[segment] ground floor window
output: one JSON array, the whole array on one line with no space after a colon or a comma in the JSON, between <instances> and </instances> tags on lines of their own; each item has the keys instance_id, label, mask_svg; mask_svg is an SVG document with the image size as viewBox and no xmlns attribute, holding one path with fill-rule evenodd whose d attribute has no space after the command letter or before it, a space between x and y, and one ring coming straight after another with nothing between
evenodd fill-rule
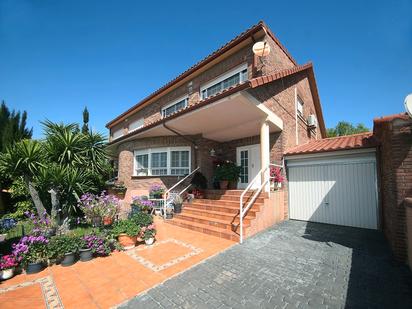
<instances>
[{"instance_id":1,"label":"ground floor window","mask_svg":"<svg viewBox=\"0 0 412 309\"><path fill-rule=\"evenodd\" d=\"M134 153L135 160L134 161L134 176L158 176L171 175L178 176L190 174L190 163L191 154L190 147L169 147L167 148L155 148L140 150L136 150Z\"/></svg>"}]
</instances>

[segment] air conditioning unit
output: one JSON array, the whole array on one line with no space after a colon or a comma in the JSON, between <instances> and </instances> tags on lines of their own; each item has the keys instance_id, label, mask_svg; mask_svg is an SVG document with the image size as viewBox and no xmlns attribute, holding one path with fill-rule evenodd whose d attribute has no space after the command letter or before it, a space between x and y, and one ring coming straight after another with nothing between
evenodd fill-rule
<instances>
[{"instance_id":1,"label":"air conditioning unit","mask_svg":"<svg viewBox=\"0 0 412 309\"><path fill-rule=\"evenodd\" d=\"M307 123L309 127L317 127L317 120L315 115L312 114L308 116Z\"/></svg>"}]
</instances>

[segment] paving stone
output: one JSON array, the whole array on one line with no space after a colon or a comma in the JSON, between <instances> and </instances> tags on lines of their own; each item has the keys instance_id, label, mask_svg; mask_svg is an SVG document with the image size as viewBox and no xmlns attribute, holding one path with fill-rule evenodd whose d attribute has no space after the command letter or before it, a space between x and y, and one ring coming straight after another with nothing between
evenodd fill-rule
<instances>
[{"instance_id":1,"label":"paving stone","mask_svg":"<svg viewBox=\"0 0 412 309\"><path fill-rule=\"evenodd\" d=\"M381 232L369 230L301 222L291 220L280 224L247 240L241 245L237 245L193 268L139 296L120 307L123 308L270 308L412 308L411 289L412 276L406 266L395 263L385 240Z\"/></svg>"}]
</instances>

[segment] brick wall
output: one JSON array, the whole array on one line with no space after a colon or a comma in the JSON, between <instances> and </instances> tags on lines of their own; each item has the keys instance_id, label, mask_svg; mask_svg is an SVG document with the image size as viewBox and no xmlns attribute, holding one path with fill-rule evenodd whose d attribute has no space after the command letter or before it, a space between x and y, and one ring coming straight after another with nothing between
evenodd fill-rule
<instances>
[{"instance_id":1,"label":"brick wall","mask_svg":"<svg viewBox=\"0 0 412 309\"><path fill-rule=\"evenodd\" d=\"M119 129L123 129L126 135L128 131L128 124L135 119L144 118L144 124L146 125L161 118L161 108L184 96L189 96L189 105L199 102L200 96L200 86L216 78L230 70L244 63L248 64L249 79L253 75L258 76L275 72L273 71L294 67L293 63L278 45L274 42L270 36L266 36L263 38L255 38L261 40L265 39L271 48L271 53L267 56L263 58L263 66L258 57L253 54L252 49L253 43L251 42L241 49L197 76L193 77L193 79L183 84L171 91L165 94L145 107L128 117L128 119L112 127L111 132L115 131ZM257 70L253 71L253 64L257 64Z\"/></svg>"},{"instance_id":2,"label":"brick wall","mask_svg":"<svg viewBox=\"0 0 412 309\"><path fill-rule=\"evenodd\" d=\"M188 136L185 138L178 136L169 136L155 137L139 139L122 143L113 152L117 155L119 159L118 179L124 183L129 190L143 190L148 188L153 182L161 183L168 188L175 184L179 178L174 176L156 177L133 177L134 159L134 150L153 148L168 147L191 146L191 164L193 169L199 166L201 171L209 181L212 179L213 169L213 158L209 155L212 148L221 152L221 144L201 137L199 134L195 136ZM192 140L194 144L187 140L188 139Z\"/></svg>"},{"instance_id":3,"label":"brick wall","mask_svg":"<svg viewBox=\"0 0 412 309\"><path fill-rule=\"evenodd\" d=\"M412 196L412 120L404 117L404 119L399 119L395 118L388 121L383 121L375 120L374 127L374 134L380 140L381 144L379 152L380 174L381 219L383 231L392 249L397 260L407 262L405 211L403 202L406 197Z\"/></svg>"}]
</instances>

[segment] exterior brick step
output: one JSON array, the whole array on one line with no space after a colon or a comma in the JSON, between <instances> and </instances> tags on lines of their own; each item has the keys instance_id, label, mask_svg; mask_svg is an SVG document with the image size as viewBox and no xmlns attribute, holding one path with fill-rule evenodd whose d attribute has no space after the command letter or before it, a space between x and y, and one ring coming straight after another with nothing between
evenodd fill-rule
<instances>
[{"instance_id":1,"label":"exterior brick step","mask_svg":"<svg viewBox=\"0 0 412 309\"><path fill-rule=\"evenodd\" d=\"M205 195L205 199L217 201L232 201L239 202L240 200L240 196L224 195ZM256 202L263 202L265 198L260 196L256 198ZM246 201L250 199L252 197L250 196L244 196L243 200Z\"/></svg>"},{"instance_id":2,"label":"exterior brick step","mask_svg":"<svg viewBox=\"0 0 412 309\"><path fill-rule=\"evenodd\" d=\"M239 235L232 231L214 226L209 225L195 222L188 221L177 218L173 218L173 219L164 221L166 222L166 223L174 225L203 233L230 240L235 241L239 241Z\"/></svg>"},{"instance_id":3,"label":"exterior brick step","mask_svg":"<svg viewBox=\"0 0 412 309\"><path fill-rule=\"evenodd\" d=\"M243 192L243 190L206 190L205 193L208 196L235 196L240 197L240 196ZM248 190L250 191L246 192L244 196L250 196L254 194L256 192L253 190ZM259 197L266 198L268 197L268 194L263 192L262 191L259 195Z\"/></svg>"},{"instance_id":4,"label":"exterior brick step","mask_svg":"<svg viewBox=\"0 0 412 309\"><path fill-rule=\"evenodd\" d=\"M204 210L208 210L225 213L234 214L238 214L239 212L239 205L234 206L226 205L219 205L211 203L212 204L206 203L184 203L184 208L187 207L199 209ZM249 209L248 214L254 215L255 213L260 211L260 206L259 204L255 204Z\"/></svg>"},{"instance_id":5,"label":"exterior brick step","mask_svg":"<svg viewBox=\"0 0 412 309\"><path fill-rule=\"evenodd\" d=\"M183 209L182 213L187 214L185 213L198 215L204 217L222 219L228 221L235 222L233 223L238 223L239 221L238 213L225 213L218 211L204 210L187 206ZM252 213L248 213L244 218L244 223L248 223L249 224L251 220L255 218L255 214L254 212Z\"/></svg>"},{"instance_id":6,"label":"exterior brick step","mask_svg":"<svg viewBox=\"0 0 412 309\"><path fill-rule=\"evenodd\" d=\"M201 204L208 204L219 205L230 206L234 206L239 208L240 200L223 200L205 199L196 199L192 200L192 203ZM255 204L260 205L264 203L264 199L257 198L254 203ZM248 200L246 199L243 201L245 205L246 204Z\"/></svg>"},{"instance_id":7,"label":"exterior brick step","mask_svg":"<svg viewBox=\"0 0 412 309\"><path fill-rule=\"evenodd\" d=\"M237 231L239 228L239 221L238 219L236 223L234 219L234 218L228 220L224 218L213 218L202 216L197 214L182 212L184 213L176 214L175 213L175 217L183 220L193 222L210 225L213 226L226 229L230 231ZM248 219L249 220L244 220L244 229L249 226L250 220Z\"/></svg>"}]
</instances>

